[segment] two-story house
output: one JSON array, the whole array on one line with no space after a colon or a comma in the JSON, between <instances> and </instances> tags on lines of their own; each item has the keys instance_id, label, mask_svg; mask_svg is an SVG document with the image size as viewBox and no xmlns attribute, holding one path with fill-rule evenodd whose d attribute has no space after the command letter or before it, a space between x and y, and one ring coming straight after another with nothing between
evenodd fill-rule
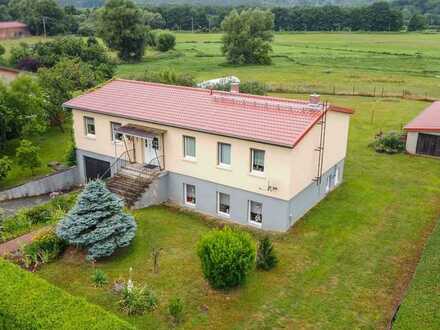
<instances>
[{"instance_id":1,"label":"two-story house","mask_svg":"<svg viewBox=\"0 0 440 330\"><path fill-rule=\"evenodd\" d=\"M114 80L99 88L67 102L63 105L72 110L79 171L84 181L98 177L110 177L108 184L110 189L125 197L138 208L167 201L234 222L268 230L285 231L330 192L342 182L347 146L350 114L352 110L320 102L319 96L313 95L306 101L249 95L238 92L238 86L231 92L122 80Z\"/></svg>"}]
</instances>

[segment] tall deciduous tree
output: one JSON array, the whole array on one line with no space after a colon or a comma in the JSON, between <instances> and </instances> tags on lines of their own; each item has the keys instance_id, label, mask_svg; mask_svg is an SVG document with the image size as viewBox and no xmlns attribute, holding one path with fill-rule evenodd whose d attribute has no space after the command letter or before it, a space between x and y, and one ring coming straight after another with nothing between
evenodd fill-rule
<instances>
[{"instance_id":1,"label":"tall deciduous tree","mask_svg":"<svg viewBox=\"0 0 440 330\"><path fill-rule=\"evenodd\" d=\"M39 84L43 87L46 94L47 102L46 108L48 113L49 119L52 125L58 126L62 131L66 116L65 112L62 108L62 104L73 97L73 93L77 91L82 91L93 87L104 80L100 75L98 71L94 71L90 65L81 61L72 59L63 59L50 69L43 68L38 71Z\"/></svg>"},{"instance_id":2,"label":"tall deciduous tree","mask_svg":"<svg viewBox=\"0 0 440 330\"><path fill-rule=\"evenodd\" d=\"M4 146L5 141L10 138L31 136L30 135L43 132L46 127L47 117L45 109L45 99L41 88L36 80L31 77L26 75L21 75L9 85L0 82L0 152Z\"/></svg>"},{"instance_id":3,"label":"tall deciduous tree","mask_svg":"<svg viewBox=\"0 0 440 330\"><path fill-rule=\"evenodd\" d=\"M423 30L427 28L427 22L426 17L420 14L416 14L411 17L411 18L408 25L408 31L419 31Z\"/></svg>"},{"instance_id":4,"label":"tall deciduous tree","mask_svg":"<svg viewBox=\"0 0 440 330\"><path fill-rule=\"evenodd\" d=\"M144 24L143 12L130 0L109 0L101 11L99 17L99 24L98 29L99 35L107 42L108 47L117 51L120 59L127 61L138 61L142 59L144 53L146 41L146 28Z\"/></svg>"},{"instance_id":5,"label":"tall deciduous tree","mask_svg":"<svg viewBox=\"0 0 440 330\"><path fill-rule=\"evenodd\" d=\"M222 23L222 27L224 31L222 51L226 56L228 62L235 64L271 64L270 54L272 50L271 43L273 39L274 16L270 11L257 9L249 9L238 13L235 9L226 17Z\"/></svg>"},{"instance_id":6,"label":"tall deciduous tree","mask_svg":"<svg viewBox=\"0 0 440 330\"><path fill-rule=\"evenodd\" d=\"M136 230L136 224L133 217L123 211L123 202L106 188L104 182L99 180L90 182L79 196L75 205L68 213L64 219L59 222L56 232L58 236L71 244L83 247L88 251L87 259L92 260L112 255L117 248L128 246L134 237Z\"/></svg>"}]
</instances>

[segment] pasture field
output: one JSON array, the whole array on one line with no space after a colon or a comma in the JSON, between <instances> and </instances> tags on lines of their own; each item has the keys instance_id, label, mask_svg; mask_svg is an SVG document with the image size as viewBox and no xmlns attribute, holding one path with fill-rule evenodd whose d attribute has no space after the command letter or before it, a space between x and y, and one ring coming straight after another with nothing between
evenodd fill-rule
<instances>
[{"instance_id":1,"label":"pasture field","mask_svg":"<svg viewBox=\"0 0 440 330\"><path fill-rule=\"evenodd\" d=\"M221 52L221 34L177 33L177 41L176 50L166 53L160 53L148 50L143 62L138 64L123 64L119 66L118 75L126 76L147 70L173 69L180 72L191 73L199 80L207 79L229 75L235 75L244 80L259 80L272 84L274 88L283 87L297 92L344 93L360 92L381 95L383 89L385 94L410 94L422 96L440 97L440 34L401 33L276 33L273 45L273 64L269 66L250 65L242 66L235 66L227 64Z\"/></svg>"},{"instance_id":2,"label":"pasture field","mask_svg":"<svg viewBox=\"0 0 440 330\"><path fill-rule=\"evenodd\" d=\"M272 237L280 260L279 266L270 272L255 271L243 287L227 292L211 290L203 278L196 252L196 244L201 235L210 229L211 225L195 214L175 211L165 207L153 207L133 212L139 225L134 244L113 257L95 264L109 275L110 283L119 278L127 279L129 267L133 267L133 278L135 282L149 285L157 294L160 302L158 310L141 316L124 316L118 309L118 297L111 293L111 284L103 288L94 288L90 278L94 266L83 262L81 257L69 253L56 262L44 266L38 274L56 285L114 312L142 329L165 329L169 327L167 305L170 297L179 296L185 301L185 320L181 328L190 329L270 329L274 328L305 329L385 329L392 316L393 311L413 273L421 251L440 214L440 168L438 160L401 154L397 155L377 154L369 145L378 131L400 130L401 126L424 108L427 103L405 100L331 96L329 101L356 109L351 122L344 183L297 223L290 232ZM158 247L162 248L159 274L153 273L151 251ZM435 328L434 318L425 322Z\"/></svg>"}]
</instances>

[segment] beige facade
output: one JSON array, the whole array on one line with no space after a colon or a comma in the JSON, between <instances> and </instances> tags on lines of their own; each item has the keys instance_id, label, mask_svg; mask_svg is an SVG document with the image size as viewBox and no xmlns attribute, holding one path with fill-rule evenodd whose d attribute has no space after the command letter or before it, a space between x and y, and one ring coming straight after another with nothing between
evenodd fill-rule
<instances>
[{"instance_id":1,"label":"beige facade","mask_svg":"<svg viewBox=\"0 0 440 330\"><path fill-rule=\"evenodd\" d=\"M312 183L317 174L318 160L318 153L315 149L319 146L320 136L320 125L315 125L294 149L260 143L161 125L78 110L73 110L74 129L77 148L83 150L112 157L117 157L126 151L126 145L129 150L134 142L137 163L145 162L146 153L143 139L135 138L125 144L121 142L112 142L111 122L118 123L123 125L132 124L167 131L159 137L160 148L159 153L164 155L166 170L180 174L284 200L289 200ZM330 111L327 115L326 133L323 171L327 170L345 158L346 153L349 122L349 114ZM263 174L257 174L251 173L251 148L265 151L265 169ZM218 143L227 143L231 145L231 166L228 168L217 165L218 155ZM183 151L183 135L196 138L196 159L185 159ZM95 130L95 136L87 136L85 126L84 117L94 118Z\"/></svg>"}]
</instances>

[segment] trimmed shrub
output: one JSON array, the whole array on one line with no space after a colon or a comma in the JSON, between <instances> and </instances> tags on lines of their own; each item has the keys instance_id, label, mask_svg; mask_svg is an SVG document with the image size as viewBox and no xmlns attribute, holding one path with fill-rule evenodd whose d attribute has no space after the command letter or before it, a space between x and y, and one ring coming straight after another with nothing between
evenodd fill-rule
<instances>
[{"instance_id":1,"label":"trimmed shrub","mask_svg":"<svg viewBox=\"0 0 440 330\"><path fill-rule=\"evenodd\" d=\"M259 242L256 265L258 269L267 270L269 270L273 268L277 265L278 261L273 248L273 245L270 239L267 236L262 239Z\"/></svg>"},{"instance_id":2,"label":"trimmed shrub","mask_svg":"<svg viewBox=\"0 0 440 330\"><path fill-rule=\"evenodd\" d=\"M203 274L213 288L225 289L237 286L244 282L248 274L253 268L255 264L255 244L248 233L236 230L232 230L226 227L222 230L213 230L204 235L198 244L198 256L200 257Z\"/></svg>"},{"instance_id":3,"label":"trimmed shrub","mask_svg":"<svg viewBox=\"0 0 440 330\"><path fill-rule=\"evenodd\" d=\"M173 323L178 324L182 322L184 314L183 315L184 306L183 301L179 298L172 298L168 306L168 311L172 319Z\"/></svg>"},{"instance_id":4,"label":"trimmed shrub","mask_svg":"<svg viewBox=\"0 0 440 330\"><path fill-rule=\"evenodd\" d=\"M403 138L402 133L392 131L387 133L378 135L373 145L373 146L377 152L382 153L394 154L403 152L405 149L405 143Z\"/></svg>"},{"instance_id":5,"label":"trimmed shrub","mask_svg":"<svg viewBox=\"0 0 440 330\"><path fill-rule=\"evenodd\" d=\"M112 193L107 189L104 182L99 180L89 182L79 196L75 205L68 213L64 219L60 221L57 227L57 235L61 238L65 240L70 244L86 248L88 252L87 259L92 260L112 255L117 248L128 246L134 237L136 232L136 224L134 218L123 210L124 205L122 200Z\"/></svg>"},{"instance_id":6,"label":"trimmed shrub","mask_svg":"<svg viewBox=\"0 0 440 330\"><path fill-rule=\"evenodd\" d=\"M141 287L134 286L130 288L125 286L121 293L122 296L119 302L121 310L127 314L130 315L138 314L141 315L145 313L145 311L152 311L156 309L158 305L158 301L153 291L146 287L147 286Z\"/></svg>"},{"instance_id":7,"label":"trimmed shrub","mask_svg":"<svg viewBox=\"0 0 440 330\"><path fill-rule=\"evenodd\" d=\"M57 329L74 330L78 329L115 330L134 329L134 327L98 306L88 303L85 299L72 296L66 292L50 284L41 278L21 269L15 265L0 259L0 286L2 290L0 297L0 329Z\"/></svg>"},{"instance_id":8,"label":"trimmed shrub","mask_svg":"<svg viewBox=\"0 0 440 330\"><path fill-rule=\"evenodd\" d=\"M162 32L157 35L156 40L156 46L159 51L164 52L168 51L174 48L175 46L176 40L175 42L175 37L172 33L166 32Z\"/></svg>"},{"instance_id":9,"label":"trimmed shrub","mask_svg":"<svg viewBox=\"0 0 440 330\"><path fill-rule=\"evenodd\" d=\"M95 270L91 277L92 281L96 287L102 287L108 283L108 278L104 271L103 271L99 269L95 269Z\"/></svg>"}]
</instances>

